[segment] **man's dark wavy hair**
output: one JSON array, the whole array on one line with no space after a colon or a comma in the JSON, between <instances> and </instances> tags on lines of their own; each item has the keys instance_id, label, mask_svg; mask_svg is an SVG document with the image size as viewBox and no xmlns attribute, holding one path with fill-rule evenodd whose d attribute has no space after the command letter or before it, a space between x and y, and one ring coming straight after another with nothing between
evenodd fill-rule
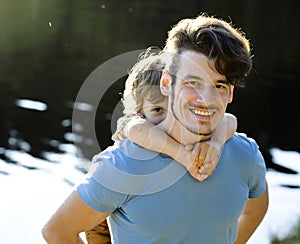
<instances>
[{"instance_id":1,"label":"man's dark wavy hair","mask_svg":"<svg viewBox=\"0 0 300 244\"><path fill-rule=\"evenodd\" d=\"M230 84L238 86L243 86L242 79L249 74L252 68L251 52L250 45L243 32L233 27L233 25L220 19L214 17L210 17L205 14L202 14L195 18L184 19L179 22L168 32L168 36L164 50L166 52L168 52L172 55L167 66L171 74L176 74L180 54L186 50L192 50L202 53L212 60L215 67L218 72L226 77Z\"/></svg>"}]
</instances>

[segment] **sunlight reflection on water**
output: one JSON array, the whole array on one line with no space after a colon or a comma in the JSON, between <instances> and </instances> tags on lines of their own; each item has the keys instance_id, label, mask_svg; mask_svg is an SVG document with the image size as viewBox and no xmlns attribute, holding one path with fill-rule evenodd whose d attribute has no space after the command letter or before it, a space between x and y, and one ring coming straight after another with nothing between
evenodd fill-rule
<instances>
[{"instance_id":1,"label":"sunlight reflection on water","mask_svg":"<svg viewBox=\"0 0 300 244\"><path fill-rule=\"evenodd\" d=\"M40 233L41 226L45 223L46 219L58 206L71 190L73 185L81 179L84 174L80 169L82 165L76 155L76 151L71 144L61 145L61 149L66 153L61 154L47 153L46 156L47 160L38 159L25 152L10 150L5 151L6 155L16 164L8 163L0 159L0 193L3 197L0 203L0 226L1 232L0 243L29 243L44 243ZM292 227L297 221L300 216L300 189L283 187L283 183L296 186L300 186L300 154L292 151L283 151L274 147L271 151L277 163L292 167L299 174L291 175L270 170L267 173L270 196L270 206L265 218L262 223L247 244L269 244L272 236L276 235L281 237L289 233ZM13 233L18 233L18 235L13 235ZM31 168L36 170L27 170Z\"/></svg>"},{"instance_id":2,"label":"sunlight reflection on water","mask_svg":"<svg viewBox=\"0 0 300 244\"><path fill-rule=\"evenodd\" d=\"M42 111L46 111L47 109L47 104L43 103L44 102L37 101L26 99L19 99L15 101L15 104L19 107L32 110Z\"/></svg>"}]
</instances>

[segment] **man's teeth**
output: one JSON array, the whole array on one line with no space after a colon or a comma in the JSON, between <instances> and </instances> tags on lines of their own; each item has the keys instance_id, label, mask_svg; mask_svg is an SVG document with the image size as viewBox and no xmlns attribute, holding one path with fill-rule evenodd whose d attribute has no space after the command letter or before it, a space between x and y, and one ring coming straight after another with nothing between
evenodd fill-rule
<instances>
[{"instance_id":1,"label":"man's teeth","mask_svg":"<svg viewBox=\"0 0 300 244\"><path fill-rule=\"evenodd\" d=\"M195 114L205 116L210 116L214 113L207 111L193 110L192 110Z\"/></svg>"}]
</instances>

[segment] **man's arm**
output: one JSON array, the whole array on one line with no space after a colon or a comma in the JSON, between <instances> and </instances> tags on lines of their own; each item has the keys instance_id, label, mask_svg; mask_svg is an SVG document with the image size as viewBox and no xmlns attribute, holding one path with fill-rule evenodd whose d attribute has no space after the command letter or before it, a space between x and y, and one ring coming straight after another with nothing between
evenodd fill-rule
<instances>
[{"instance_id":1,"label":"man's arm","mask_svg":"<svg viewBox=\"0 0 300 244\"><path fill-rule=\"evenodd\" d=\"M76 191L74 190L48 221L45 225L42 230L42 234L47 243L64 244L69 244L73 243L75 244L84 243L80 237L78 233L88 230L92 228L105 219L110 213L102 213L95 210L91 208L83 202Z\"/></svg>"},{"instance_id":2,"label":"man's arm","mask_svg":"<svg viewBox=\"0 0 300 244\"><path fill-rule=\"evenodd\" d=\"M239 216L238 227L238 234L237 238L234 243L235 244L245 244L249 239L259 225L263 219L267 211L269 202L268 193L268 185L265 192L262 195L258 197L253 199L249 199L240 217Z\"/></svg>"}]
</instances>

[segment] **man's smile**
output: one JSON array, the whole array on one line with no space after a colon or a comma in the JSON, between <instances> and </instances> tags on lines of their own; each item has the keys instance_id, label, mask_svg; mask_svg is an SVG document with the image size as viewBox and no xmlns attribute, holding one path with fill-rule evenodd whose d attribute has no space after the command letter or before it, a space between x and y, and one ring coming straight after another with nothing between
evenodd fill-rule
<instances>
[{"instance_id":1,"label":"man's smile","mask_svg":"<svg viewBox=\"0 0 300 244\"><path fill-rule=\"evenodd\" d=\"M191 109L190 109L194 114L204 116L212 116L213 114L213 112L212 111L197 109L193 108Z\"/></svg>"}]
</instances>

